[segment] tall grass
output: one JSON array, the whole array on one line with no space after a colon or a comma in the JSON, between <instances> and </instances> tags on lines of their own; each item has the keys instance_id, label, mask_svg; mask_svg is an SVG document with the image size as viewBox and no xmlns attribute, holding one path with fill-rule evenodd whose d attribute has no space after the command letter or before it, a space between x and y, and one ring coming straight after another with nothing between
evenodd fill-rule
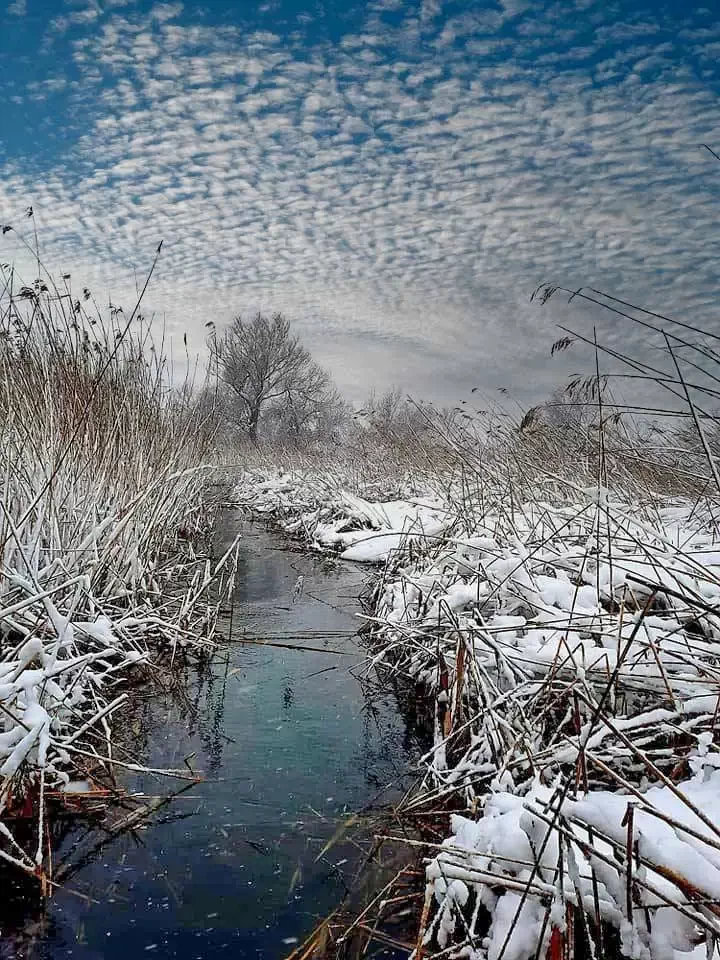
<instances>
[{"instance_id":1,"label":"tall grass","mask_svg":"<svg viewBox=\"0 0 720 960\"><path fill-rule=\"evenodd\" d=\"M454 419L427 410L427 430L403 438L389 458L380 442L365 455L357 449L333 455L331 468L298 462L276 494L262 493L261 503L284 513L283 525L313 538L313 523L341 517L347 506L337 489L382 476L384 462L390 463L401 495L403 477L410 476L409 500L416 485L442 495L452 522L441 536L408 535L404 548L390 556L375 581L367 639L374 644L372 666L415 682L426 692L433 713L434 745L427 755L425 783L402 812L413 825L447 811L446 833L426 844L427 888L413 958L473 956L483 960L636 956L647 958L716 953L719 939L720 736L717 723L720 686L720 481L717 404L720 370L716 336L591 291L568 291L640 325L657 349L638 356L605 347L594 335L566 329L553 351L588 347L589 373L573 382L550 404L511 414L486 402L483 410L462 409ZM390 890L368 925L383 935L382 909L395 898ZM292 524L293 503L301 519Z\"/></svg>"},{"instance_id":2,"label":"tall grass","mask_svg":"<svg viewBox=\"0 0 720 960\"><path fill-rule=\"evenodd\" d=\"M166 652L170 661L180 650L209 644L217 606L208 592L218 571L197 548L210 529L213 510L207 487L213 443L212 412L198 402L192 383L173 384L162 350L153 343L139 303L130 314L111 307L105 317L86 290L77 297L68 276L55 283L48 275L25 285L12 267L0 267L0 858L51 883L46 837L50 798L117 765L136 767L138 760L114 749L109 719L128 697L123 688L131 670ZM14 832L18 816L37 818L32 850L19 844Z\"/></svg>"},{"instance_id":3,"label":"tall grass","mask_svg":"<svg viewBox=\"0 0 720 960\"><path fill-rule=\"evenodd\" d=\"M434 694L436 744L427 757L426 789L409 804L410 815L443 805L462 812L428 858L427 900L414 956L565 957L665 956L669 944L688 953L701 942L712 956L720 931L715 885L720 808L717 803L720 573L718 554L717 390L719 361L711 335L591 291L589 299L654 333L661 349L652 359L607 350L593 338L568 330L560 349L582 339L592 349L593 374L570 385L561 405L584 414L558 423L541 408L490 424L482 415L445 434L446 495L458 523L448 537L390 562L375 594L377 662L415 678ZM615 378L630 380L629 400L618 402L601 367L610 354ZM644 399L654 392L666 395L664 404Z\"/></svg>"}]
</instances>

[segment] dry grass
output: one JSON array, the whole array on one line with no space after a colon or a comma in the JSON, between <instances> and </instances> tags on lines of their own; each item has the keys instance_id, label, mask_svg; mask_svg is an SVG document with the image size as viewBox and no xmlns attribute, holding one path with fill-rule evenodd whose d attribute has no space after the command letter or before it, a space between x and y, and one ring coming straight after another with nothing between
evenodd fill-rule
<instances>
[{"instance_id":1,"label":"dry grass","mask_svg":"<svg viewBox=\"0 0 720 960\"><path fill-rule=\"evenodd\" d=\"M127 699L126 678L165 655L169 663L183 652L210 644L217 606L216 578L223 566L233 573L230 555L214 566L198 549L211 529L214 508L206 490L214 435L211 419L195 400L191 383L173 386L162 351L152 343L138 303L129 315L112 307L107 318L95 309L89 292L76 296L68 276L56 283L48 276L25 285L12 268L2 267L0 279L0 857L51 887L48 819L54 799L68 791L68 783L122 767L138 769L139 760L114 747L110 719ZM35 823L31 848L16 839L16 823L31 815Z\"/></svg>"},{"instance_id":2,"label":"dry grass","mask_svg":"<svg viewBox=\"0 0 720 960\"><path fill-rule=\"evenodd\" d=\"M593 372L570 383L553 406L510 414L500 408L462 409L452 418L425 410L426 430L398 439L373 437L326 458L266 458L289 472L289 489L277 502L285 527L312 538L314 518L341 508L340 488L375 499L424 491L441 495L455 521L442 537L414 537L386 563L376 582L369 623L375 647L368 667L421 684L433 705L435 741L426 758L425 785L403 810L409 819L447 808L464 811L448 822L444 842L426 846L428 894L413 955L486 958L663 956L670 932L684 951L704 941L711 956L720 933L716 870L720 818L714 774L719 762L720 612L718 421L713 413L720 383L715 337L593 292L570 291L641 325L658 347L651 362L606 349L592 337L568 329L553 350L566 350L585 340Z\"/></svg>"}]
</instances>

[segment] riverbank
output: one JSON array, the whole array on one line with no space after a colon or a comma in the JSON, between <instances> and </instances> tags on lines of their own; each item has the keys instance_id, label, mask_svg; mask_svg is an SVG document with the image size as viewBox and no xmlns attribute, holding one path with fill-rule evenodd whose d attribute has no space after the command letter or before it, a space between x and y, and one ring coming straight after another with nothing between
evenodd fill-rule
<instances>
[{"instance_id":1,"label":"riverbank","mask_svg":"<svg viewBox=\"0 0 720 960\"><path fill-rule=\"evenodd\" d=\"M666 957L668 946L685 957L718 932L716 914L705 905L717 895L720 811L717 807L715 724L718 705L720 570L719 536L712 499L679 494L642 496L638 488L627 495L565 481L546 482L530 496L485 485L471 494L446 480L446 502L409 495L402 506L361 498L358 490L329 489L317 475L277 473L248 475L239 486L239 498L318 551L368 550L367 559L379 563L370 613L374 667L411 678L425 688L435 719L435 745L426 758L426 783L413 802L415 810L445 804L462 809L452 817L447 837L427 862L427 901L417 939L417 955L449 950L448 955L521 960L566 949L569 941L602 946L601 955ZM389 537L390 549L371 556L371 545Z\"/></svg>"},{"instance_id":2,"label":"riverbank","mask_svg":"<svg viewBox=\"0 0 720 960\"><path fill-rule=\"evenodd\" d=\"M234 574L234 546L214 561L210 552L217 500L208 487L212 474L213 428L190 385L170 385L166 361L153 345L138 305L127 315L115 307L107 318L94 311L91 295L75 300L67 277L22 287L14 271L5 271L0 324L0 644L0 862L32 879L45 896L56 890L52 825L69 810L97 809L117 800L116 773L144 768L130 743L120 744L115 725L131 704L134 683L212 650L217 613ZM186 766L168 771L171 778L195 779Z\"/></svg>"}]
</instances>

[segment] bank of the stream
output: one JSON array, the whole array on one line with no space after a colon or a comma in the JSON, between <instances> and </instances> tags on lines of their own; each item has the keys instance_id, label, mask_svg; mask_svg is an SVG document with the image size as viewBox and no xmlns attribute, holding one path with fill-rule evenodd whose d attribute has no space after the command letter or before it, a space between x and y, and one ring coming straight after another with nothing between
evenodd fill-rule
<instances>
[{"instance_id":1,"label":"bank of the stream","mask_svg":"<svg viewBox=\"0 0 720 960\"><path fill-rule=\"evenodd\" d=\"M341 901L372 839L371 815L396 799L409 784L414 762L423 750L422 736L391 695L358 680L366 653L355 637L364 569L289 550L287 540L231 513L224 518L223 538L229 543L239 530L242 534L230 640L164 693L156 685L136 693L132 707L123 715L123 737L150 766L181 768L186 761L206 779L183 793L138 830L113 837L99 850L104 831L85 819L58 824L55 870L65 870L65 887L43 906L11 875L15 890L0 910L1 958L122 958L148 955L159 958L282 957ZM121 781L128 790L157 796L173 788L166 780L132 775ZM358 810L368 810L345 831L341 827ZM243 638L286 645L264 646L239 642Z\"/></svg>"},{"instance_id":2,"label":"bank of the stream","mask_svg":"<svg viewBox=\"0 0 720 960\"><path fill-rule=\"evenodd\" d=\"M242 478L237 496L319 551L379 563L370 600L374 668L414 681L425 694L434 715L434 746L426 753L424 782L403 809L404 819L455 810L436 843L426 842L426 905L411 938L421 955L514 960L567 956L674 960L716 956L720 930L717 909L720 763L717 742L720 582L716 499L685 492L648 493L640 484L613 491L570 481L521 483L512 490L504 479L478 470L470 487L462 470L446 484L446 506L407 489L379 502L366 487L329 483L324 473L272 471Z\"/></svg>"}]
</instances>

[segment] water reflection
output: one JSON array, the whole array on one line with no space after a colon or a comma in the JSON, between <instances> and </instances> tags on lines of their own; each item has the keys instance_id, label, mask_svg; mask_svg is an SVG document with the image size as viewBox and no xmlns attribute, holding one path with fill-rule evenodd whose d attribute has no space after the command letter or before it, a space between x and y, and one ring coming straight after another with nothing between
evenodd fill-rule
<instances>
[{"instance_id":1,"label":"water reflection","mask_svg":"<svg viewBox=\"0 0 720 960\"><path fill-rule=\"evenodd\" d=\"M310 557L285 551L279 538L246 524L233 615L234 634L274 639L287 647L260 647L231 642L186 671L175 683L161 677L138 694L119 731L122 748L152 766L182 767L185 761L206 774L206 781L183 793L157 814L152 824L111 837L77 818L57 817L53 822L59 874L74 895L62 891L43 909L29 889L14 877L8 901L0 907L0 957L46 958L211 957L282 957L292 938L302 938L340 899L367 844L362 829L322 852L348 814L372 803L389 801L406 787L410 761L423 747L419 734L403 722L391 697L362 687L347 669L363 659L353 636L362 573L350 567L331 567ZM129 775L122 780L124 788L157 797L173 786L158 778ZM293 602L293 589L299 575L305 578L303 594ZM229 540L237 530L234 521L223 531ZM293 650L294 645L312 646L312 651Z\"/></svg>"}]
</instances>

